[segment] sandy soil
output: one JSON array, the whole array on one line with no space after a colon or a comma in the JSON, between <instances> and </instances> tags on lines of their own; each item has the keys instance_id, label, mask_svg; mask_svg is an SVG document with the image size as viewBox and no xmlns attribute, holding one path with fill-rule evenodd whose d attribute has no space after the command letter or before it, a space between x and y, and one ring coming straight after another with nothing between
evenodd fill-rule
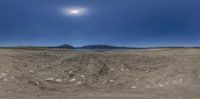
<instances>
[{"instance_id":1,"label":"sandy soil","mask_svg":"<svg viewBox=\"0 0 200 99\"><path fill-rule=\"evenodd\" d=\"M62 99L200 99L200 49L174 49L140 50L109 51L103 52L78 51L58 49L0 49L0 99L53 99L57 98Z\"/></svg>"}]
</instances>

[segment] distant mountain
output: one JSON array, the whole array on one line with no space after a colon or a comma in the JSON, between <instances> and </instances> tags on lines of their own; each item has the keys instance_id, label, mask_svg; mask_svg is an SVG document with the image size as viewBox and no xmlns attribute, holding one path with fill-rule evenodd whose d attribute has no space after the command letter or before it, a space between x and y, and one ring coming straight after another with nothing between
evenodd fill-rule
<instances>
[{"instance_id":1,"label":"distant mountain","mask_svg":"<svg viewBox=\"0 0 200 99\"><path fill-rule=\"evenodd\" d=\"M0 46L0 48L7 48L22 49L38 49L53 48L57 48L72 49L92 49L97 50L101 49L99 50L104 49L102 50L106 49L104 50L109 49L152 49L167 48L176 48L174 49L181 48L200 48L199 46L187 47L189 46L162 46L158 47L160 46L156 47L123 47L108 45L87 45L80 47L73 47L72 45L66 44L62 44L64 45L54 46L12 46L8 47Z\"/></svg>"},{"instance_id":2,"label":"distant mountain","mask_svg":"<svg viewBox=\"0 0 200 99\"><path fill-rule=\"evenodd\" d=\"M76 48L71 45L67 44L63 44L63 45L58 46L55 48L63 48L70 49L74 49Z\"/></svg>"},{"instance_id":3,"label":"distant mountain","mask_svg":"<svg viewBox=\"0 0 200 99\"><path fill-rule=\"evenodd\" d=\"M133 49L135 48L129 47L120 47L108 45L88 45L84 46L78 48L80 49Z\"/></svg>"}]
</instances>

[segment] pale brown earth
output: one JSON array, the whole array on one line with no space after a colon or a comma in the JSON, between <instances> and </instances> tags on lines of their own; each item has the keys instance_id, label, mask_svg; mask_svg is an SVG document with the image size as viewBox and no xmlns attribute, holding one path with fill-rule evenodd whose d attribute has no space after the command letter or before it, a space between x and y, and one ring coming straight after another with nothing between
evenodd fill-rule
<instances>
[{"instance_id":1,"label":"pale brown earth","mask_svg":"<svg viewBox=\"0 0 200 99\"><path fill-rule=\"evenodd\" d=\"M59 49L0 49L0 99L72 99L200 99L200 49L186 48L188 49L158 49L136 50L128 50L110 51L102 52L78 51Z\"/></svg>"}]
</instances>

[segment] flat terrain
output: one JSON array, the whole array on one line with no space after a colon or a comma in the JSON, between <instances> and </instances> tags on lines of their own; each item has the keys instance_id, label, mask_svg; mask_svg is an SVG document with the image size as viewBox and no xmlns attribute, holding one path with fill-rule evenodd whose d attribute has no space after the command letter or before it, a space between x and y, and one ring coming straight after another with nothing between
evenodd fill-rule
<instances>
[{"instance_id":1,"label":"flat terrain","mask_svg":"<svg viewBox=\"0 0 200 99\"><path fill-rule=\"evenodd\" d=\"M163 49L128 50L110 51L103 52L87 51L81 51L58 49L0 49L0 99L66 99L200 99L200 49L189 48L169 49Z\"/></svg>"}]
</instances>

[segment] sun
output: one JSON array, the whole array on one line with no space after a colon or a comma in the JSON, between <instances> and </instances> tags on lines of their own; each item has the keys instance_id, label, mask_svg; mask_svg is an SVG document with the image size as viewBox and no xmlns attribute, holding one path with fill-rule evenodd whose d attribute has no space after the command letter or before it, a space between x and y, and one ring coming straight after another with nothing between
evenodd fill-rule
<instances>
[{"instance_id":1,"label":"sun","mask_svg":"<svg viewBox=\"0 0 200 99\"><path fill-rule=\"evenodd\" d=\"M64 8L63 10L64 14L72 16L78 16L86 14L87 10L86 8L82 8L78 7L79 8Z\"/></svg>"},{"instance_id":2,"label":"sun","mask_svg":"<svg viewBox=\"0 0 200 99\"><path fill-rule=\"evenodd\" d=\"M69 13L74 14L78 14L80 12L77 10L71 10L71 12Z\"/></svg>"}]
</instances>

